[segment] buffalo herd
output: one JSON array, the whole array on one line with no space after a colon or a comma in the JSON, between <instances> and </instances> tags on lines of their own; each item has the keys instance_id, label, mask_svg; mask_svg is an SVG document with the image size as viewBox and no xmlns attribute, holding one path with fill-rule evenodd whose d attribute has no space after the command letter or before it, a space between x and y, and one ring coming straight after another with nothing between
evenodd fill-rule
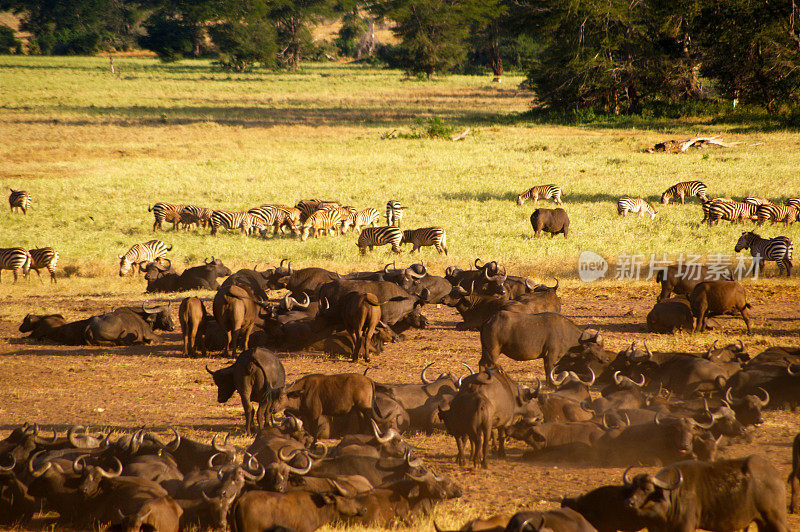
<instances>
[{"instance_id":1,"label":"buffalo herd","mask_svg":"<svg viewBox=\"0 0 800 532\"><path fill-rule=\"evenodd\" d=\"M543 285L509 274L501 264L477 260L466 270L451 265L440 278L422 264L345 274L314 267L296 269L290 260L265 270L245 269L233 272L214 258L179 274L163 262L144 265L149 292L215 289L211 304L195 296L185 297L178 308L184 355L192 358L215 350L234 360L207 370L223 404L237 393L244 409L244 431L255 440L245 449L218 435L208 444L174 434L170 441L144 429L118 437L77 427L47 436L36 424L17 427L0 445L0 524L25 522L41 509L56 511L61 522L87 527L110 522L114 530L178 530L190 527L229 527L234 531L313 530L331 521L372 527L415 522L416 516L428 515L438 501L459 497L463 491L453 480L435 473L402 435L442 431L454 437L458 465L488 468L493 448L502 460L508 437L525 443L528 460L627 468L620 483L562 499L562 508L469 521L460 530L616 531L739 530L755 522L761 530L788 531L786 484L762 455L717 460L717 450L734 442L751 442L768 409L800 406L800 350L775 346L751 353L741 341L722 346L716 342L701 352L652 351L646 343L611 352L600 330L580 326L563 314L558 282ZM367 361L411 328L427 328L425 305L452 306L462 319L455 329L480 331L480 354L472 367L430 375L434 362L421 369L418 384L381 383L364 373L307 374L289 383L279 353L315 349ZM671 265L656 276L661 288L645 324L651 332L700 331L717 325L712 317L734 312L752 329L744 287L727 277L716 278L704 267L693 277ZM156 330L175 330L168 306L143 304L69 323L60 315L27 315L20 328L34 340L63 344L126 345L159 341ZM502 354L515 361L543 360L546 381L517 382L504 370ZM800 506L800 434L794 445L790 511ZM631 467L662 466L660 472L631 474ZM269 299L274 290L285 290L281 298Z\"/></svg>"}]
</instances>

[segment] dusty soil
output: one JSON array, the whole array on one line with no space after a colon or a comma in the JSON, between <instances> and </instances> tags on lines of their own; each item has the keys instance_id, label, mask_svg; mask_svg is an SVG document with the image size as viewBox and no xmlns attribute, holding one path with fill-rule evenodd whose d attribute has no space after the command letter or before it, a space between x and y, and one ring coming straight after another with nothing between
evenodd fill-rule
<instances>
[{"instance_id":1,"label":"dusty soil","mask_svg":"<svg viewBox=\"0 0 800 532\"><path fill-rule=\"evenodd\" d=\"M189 359L181 357L180 332L166 334L159 345L112 348L102 347L66 347L31 343L18 332L19 320L0 320L0 439L26 420L62 430L74 423L126 432L145 425L159 431L172 424L185 434L207 440L217 432L231 432L236 443L245 447L251 440L244 436L240 403L234 399L224 405L216 404L216 390L203 366L217 368L227 363L223 358ZM526 445L511 441L509 458L491 460L488 471L460 468L454 463L455 443L445 434L409 436L436 471L454 476L465 488L464 498L439 505L435 513L438 522L453 525L473 517L512 512L522 508L540 509L557 506L563 494L579 494L604 483L619 483L622 469L563 463L536 463L522 456ZM699 351L715 339L734 341L745 331L740 318L721 317L722 331L704 335L650 335L643 328L644 319L655 298L655 287L594 288L580 284L563 288L564 313L579 324L601 328L611 349L620 349L632 342L646 340L653 349ZM446 307L424 309L432 324L427 330L409 330L403 342L389 345L383 355L374 356L369 376L378 381L390 383L418 382L420 369L429 361L437 361L434 371L462 371L461 361L476 366L480 355L479 333L455 331L458 313ZM773 287L747 288L757 310L753 337L742 336L752 356L770 345L799 345L800 317L795 286L789 292ZM792 437L800 430L800 415L791 412L770 411L751 444L734 445L721 450L721 457L738 457L758 452L767 456L785 479L789 469ZM290 381L310 372L333 373L363 371L366 366L318 353L281 354ZM36 303L63 310L65 316L78 318L106 311L113 306L106 298L43 298ZM541 361L519 363L503 358L503 363L514 378L525 383L543 375ZM3 303L22 307L26 302L9 296ZM791 527L800 531L800 518L791 515ZM431 521L426 521L415 528L431 529ZM140 300L120 300L118 304L138 304ZM172 306L177 325L177 304Z\"/></svg>"}]
</instances>

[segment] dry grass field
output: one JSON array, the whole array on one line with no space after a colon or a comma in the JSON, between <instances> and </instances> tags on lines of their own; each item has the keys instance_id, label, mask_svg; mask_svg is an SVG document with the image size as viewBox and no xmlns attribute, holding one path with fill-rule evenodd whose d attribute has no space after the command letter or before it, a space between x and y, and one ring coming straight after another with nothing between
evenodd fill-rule
<instances>
[{"instance_id":1,"label":"dry grass field","mask_svg":"<svg viewBox=\"0 0 800 532\"><path fill-rule=\"evenodd\" d=\"M170 256L179 269L213 255L232 268L273 265L286 256L298 266L318 265L344 272L378 268L396 258L382 249L360 257L352 234L303 241L282 237L267 239L222 233L214 237L201 230L152 232L152 216L146 209L156 201L190 202L216 208L243 209L268 202L293 203L302 198L317 197L382 210L390 197L407 205L407 226L443 225L448 232L448 258L426 249L420 256L438 274L449 264L465 267L477 257L500 260L511 272L543 281L559 276L565 314L581 325L600 327L613 350L644 339L655 350L701 351L715 340L743 339L751 356L772 345L800 346L800 290L796 278L778 279L771 263L766 278L745 282L754 317L754 334L747 338L739 318L722 318L722 329L701 334L651 335L643 324L657 293L654 281L603 280L589 285L576 279L577 258L582 250L595 250L614 264L621 253L730 255L742 229L739 225L700 226L700 204L658 206L657 219L617 218L614 202L623 194L658 201L661 192L676 181L703 179L713 196L763 196L778 200L800 195L800 153L795 132L700 120L636 122L631 127L534 125L518 116L529 108L534 95L516 88L522 77L508 75L499 86L486 77L456 76L425 82L404 79L400 73L357 66L320 64L304 65L299 72L224 73L202 60L165 65L151 59L117 58L113 76L105 58L0 57L0 187L29 190L35 199L28 217L1 211L0 247L50 245L60 250L59 283L12 282L5 270L0 287L0 437L25 420L63 429L75 422L125 432L145 424L159 431L172 424L188 435L206 439L221 431L232 432L238 445L248 445L237 400L221 406L204 366L221 367L225 359L182 359L178 333L166 334L158 345L114 348L43 345L24 339L17 329L26 312L60 312L73 320L126 304L180 299L186 295L147 297L141 277L119 278L117 257L133 244L157 237L175 246ZM621 469L581 464L534 462L524 456L524 444L512 442L510 458L491 460L488 472L457 468L452 437L412 435L410 439L437 470L454 476L465 487L465 497L438 506L434 516L438 523L452 528L475 516L557 506L561 496L620 481ZM436 369L458 371L461 361L476 365L481 352L478 333L455 331L458 314L446 307L424 309L432 324L374 358L369 376L384 382L415 382L424 363L437 360ZM572 223L570 237L533 239L528 219L535 206L515 207L515 196L530 185L560 183ZM771 411L751 444L724 448L723 457L764 452L784 476L789 472L791 440L800 428L800 418L793 412ZM669 138L687 138L699 132L745 143L734 148L699 150L680 155L642 153L642 149ZM290 380L307 373L363 371L364 367L317 353L281 354ZM472 130L463 142L411 137L435 116L458 132ZM504 361L513 376L524 383L542 376L541 364ZM797 237L800 225L761 227L763 235ZM431 531L432 519L408 528ZM46 518L36 522L35 529L52 528ZM402 138L380 139L395 129Z\"/></svg>"}]
</instances>

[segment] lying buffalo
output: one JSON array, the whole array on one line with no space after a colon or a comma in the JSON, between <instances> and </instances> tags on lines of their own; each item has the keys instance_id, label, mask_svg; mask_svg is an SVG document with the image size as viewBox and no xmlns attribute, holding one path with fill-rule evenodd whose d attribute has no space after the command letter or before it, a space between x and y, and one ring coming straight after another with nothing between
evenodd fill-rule
<instances>
[{"instance_id":1,"label":"lying buffalo","mask_svg":"<svg viewBox=\"0 0 800 532\"><path fill-rule=\"evenodd\" d=\"M280 399L285 385L285 370L279 359L270 351L264 348L256 348L245 351L239 355L233 364L212 372L206 365L206 370L211 374L215 384L218 388L218 403L226 403L236 391L240 394L246 421L246 433L252 434L254 411L250 401L258 402L259 406L256 415L256 421L259 429L269 426L273 426L273 415L276 411L274 407L281 403ZM269 416L269 422L267 425L267 412Z\"/></svg>"},{"instance_id":2,"label":"lying buffalo","mask_svg":"<svg viewBox=\"0 0 800 532\"><path fill-rule=\"evenodd\" d=\"M203 289L215 290L219 287L216 278L231 275L231 270L225 266L220 260L213 257L210 261L205 259L204 265L188 268L179 274L172 269L170 260L148 263L142 270L146 272L144 277L148 282L146 292L173 292Z\"/></svg>"},{"instance_id":3,"label":"lying buffalo","mask_svg":"<svg viewBox=\"0 0 800 532\"><path fill-rule=\"evenodd\" d=\"M660 299L646 317L648 331L658 333L672 333L682 330L691 331L693 328L693 316L689 300L683 296L675 296L669 299Z\"/></svg>"},{"instance_id":4,"label":"lying buffalo","mask_svg":"<svg viewBox=\"0 0 800 532\"><path fill-rule=\"evenodd\" d=\"M141 310L124 307L109 313L89 318L86 330L86 342L93 345L130 345L138 343L150 343L160 338L153 331L158 329L168 331L173 331L175 327L169 313L169 307L163 305L150 310L143 304Z\"/></svg>"},{"instance_id":5,"label":"lying buffalo","mask_svg":"<svg viewBox=\"0 0 800 532\"><path fill-rule=\"evenodd\" d=\"M531 213L530 222L535 232L534 236L538 238L542 231L550 233L552 237L558 234L563 234L566 239L568 235L570 220L565 210L561 208L552 209L540 208Z\"/></svg>"},{"instance_id":6,"label":"lying buffalo","mask_svg":"<svg viewBox=\"0 0 800 532\"><path fill-rule=\"evenodd\" d=\"M43 315L28 314L24 319L19 329L20 332L30 332L30 338L37 340L46 340L63 345L82 345L86 343L85 331L89 323L89 319L85 319L67 323L61 314Z\"/></svg>"}]
</instances>

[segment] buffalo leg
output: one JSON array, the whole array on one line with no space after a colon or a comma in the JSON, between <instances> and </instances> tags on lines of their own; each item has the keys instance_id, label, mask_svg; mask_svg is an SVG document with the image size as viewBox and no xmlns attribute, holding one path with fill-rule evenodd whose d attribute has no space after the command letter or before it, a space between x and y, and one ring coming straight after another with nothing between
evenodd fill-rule
<instances>
[{"instance_id":1,"label":"buffalo leg","mask_svg":"<svg viewBox=\"0 0 800 532\"><path fill-rule=\"evenodd\" d=\"M479 465L480 452L482 447L481 437L481 433L479 430L474 432L470 432L469 437L471 454L471 458L474 468L477 469Z\"/></svg>"},{"instance_id":2,"label":"buffalo leg","mask_svg":"<svg viewBox=\"0 0 800 532\"><path fill-rule=\"evenodd\" d=\"M465 461L464 456L464 449L466 442L466 436L460 435L455 437L457 448L457 453L456 460L459 466L464 466Z\"/></svg>"},{"instance_id":3,"label":"buffalo leg","mask_svg":"<svg viewBox=\"0 0 800 532\"><path fill-rule=\"evenodd\" d=\"M243 388L238 390L244 411L246 434L252 434L253 419L255 410L250 401L250 396L251 390L249 386L245 385Z\"/></svg>"},{"instance_id":4,"label":"buffalo leg","mask_svg":"<svg viewBox=\"0 0 800 532\"><path fill-rule=\"evenodd\" d=\"M741 309L741 313L742 317L745 322L747 330L747 334L750 335L751 333L751 326L750 321L749 312L747 307L745 307Z\"/></svg>"},{"instance_id":5,"label":"buffalo leg","mask_svg":"<svg viewBox=\"0 0 800 532\"><path fill-rule=\"evenodd\" d=\"M486 423L482 428L483 432L481 455L482 460L481 463L483 468L488 468L487 459L488 453L491 437L492 432L492 428L490 424Z\"/></svg>"},{"instance_id":6,"label":"buffalo leg","mask_svg":"<svg viewBox=\"0 0 800 532\"><path fill-rule=\"evenodd\" d=\"M498 428L497 431L498 457L506 457L505 446L505 440L506 436L504 428Z\"/></svg>"},{"instance_id":7,"label":"buffalo leg","mask_svg":"<svg viewBox=\"0 0 800 532\"><path fill-rule=\"evenodd\" d=\"M260 402L256 414L256 420L259 430L267 426L266 421L266 413L267 409L268 401Z\"/></svg>"},{"instance_id":8,"label":"buffalo leg","mask_svg":"<svg viewBox=\"0 0 800 532\"><path fill-rule=\"evenodd\" d=\"M789 476L788 481L790 485L791 490L791 494L789 508L789 513L796 513L800 505L800 479L793 471Z\"/></svg>"}]
</instances>

